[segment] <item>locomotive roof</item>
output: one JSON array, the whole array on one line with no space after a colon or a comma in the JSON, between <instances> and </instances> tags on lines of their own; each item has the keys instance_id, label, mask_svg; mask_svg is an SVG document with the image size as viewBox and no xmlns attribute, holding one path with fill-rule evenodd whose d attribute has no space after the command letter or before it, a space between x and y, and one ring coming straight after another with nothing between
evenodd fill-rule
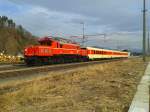
<instances>
[{"instance_id":1,"label":"locomotive roof","mask_svg":"<svg viewBox=\"0 0 150 112\"><path fill-rule=\"evenodd\" d=\"M73 44L79 46L81 46L79 44L71 40L59 37L43 37L45 38L41 38L40 37L39 42L46 41L57 41L62 44Z\"/></svg>"},{"instance_id":2,"label":"locomotive roof","mask_svg":"<svg viewBox=\"0 0 150 112\"><path fill-rule=\"evenodd\" d=\"M127 51L114 50L112 49L113 50L100 48L90 47L86 47L87 49L96 50L103 50L107 51L120 52L129 52Z\"/></svg>"}]
</instances>

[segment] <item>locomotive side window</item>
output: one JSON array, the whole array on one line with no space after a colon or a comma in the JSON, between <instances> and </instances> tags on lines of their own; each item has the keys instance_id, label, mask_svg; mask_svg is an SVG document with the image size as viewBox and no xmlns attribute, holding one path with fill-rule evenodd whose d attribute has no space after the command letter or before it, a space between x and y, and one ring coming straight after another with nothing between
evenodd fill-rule
<instances>
[{"instance_id":1,"label":"locomotive side window","mask_svg":"<svg viewBox=\"0 0 150 112\"><path fill-rule=\"evenodd\" d=\"M44 43L42 42L39 43L42 45L44 45Z\"/></svg>"},{"instance_id":2,"label":"locomotive side window","mask_svg":"<svg viewBox=\"0 0 150 112\"><path fill-rule=\"evenodd\" d=\"M52 42L50 41L48 41L47 44L48 45L50 46Z\"/></svg>"},{"instance_id":3,"label":"locomotive side window","mask_svg":"<svg viewBox=\"0 0 150 112\"><path fill-rule=\"evenodd\" d=\"M59 44L57 42L57 48L59 48Z\"/></svg>"},{"instance_id":4,"label":"locomotive side window","mask_svg":"<svg viewBox=\"0 0 150 112\"><path fill-rule=\"evenodd\" d=\"M64 45L60 44L60 48L64 47L62 46Z\"/></svg>"}]
</instances>

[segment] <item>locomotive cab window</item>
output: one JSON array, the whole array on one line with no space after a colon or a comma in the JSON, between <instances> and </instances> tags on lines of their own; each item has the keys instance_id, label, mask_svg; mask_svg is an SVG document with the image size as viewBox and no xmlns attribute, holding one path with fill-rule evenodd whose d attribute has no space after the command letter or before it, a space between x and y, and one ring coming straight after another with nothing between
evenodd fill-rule
<instances>
[{"instance_id":1,"label":"locomotive cab window","mask_svg":"<svg viewBox=\"0 0 150 112\"><path fill-rule=\"evenodd\" d=\"M43 41L39 43L42 45L51 46L51 43L53 42L49 41Z\"/></svg>"}]
</instances>

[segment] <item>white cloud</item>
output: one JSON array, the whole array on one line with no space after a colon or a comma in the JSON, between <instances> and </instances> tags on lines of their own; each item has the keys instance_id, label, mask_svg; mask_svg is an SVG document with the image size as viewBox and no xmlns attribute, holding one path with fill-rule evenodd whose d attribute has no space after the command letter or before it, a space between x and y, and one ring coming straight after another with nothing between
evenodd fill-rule
<instances>
[{"instance_id":1,"label":"white cloud","mask_svg":"<svg viewBox=\"0 0 150 112\"><path fill-rule=\"evenodd\" d=\"M82 21L86 22L85 23L85 33L88 34L102 33L121 32L137 32L141 30L142 30L142 15L141 8L142 6L141 1L133 0L60 0L35 0L37 1L31 0L9 0L10 2L15 4L19 7L22 7L23 11L19 13L17 13L10 15L13 19L15 19L18 24L22 24L26 29L30 31L34 34L39 36L52 35L64 36L75 35L81 35L82 33L82 25L78 23ZM115 36L110 36L110 37L113 41L114 42L101 43L102 46L107 46L114 47L119 40L119 44L124 43L125 44L121 46L129 46L132 48L136 48L137 45L140 49L141 47L141 35L137 34L131 35L127 33L129 35L123 36L125 35ZM93 42L89 42L89 44L94 45L99 45L99 40L94 40ZM120 38L120 37L124 37L125 38ZM132 43L137 43L135 44Z\"/></svg>"},{"instance_id":2,"label":"white cloud","mask_svg":"<svg viewBox=\"0 0 150 112\"><path fill-rule=\"evenodd\" d=\"M105 28L107 27L103 25L101 26L92 26L93 25L88 26L87 20L88 21L91 23L97 21L97 18L92 17L88 17L78 14L65 13L63 12L51 11L45 8L41 7L33 7L28 10L24 12L20 15L19 16L21 17L16 16L12 17L17 21L17 23L21 24L26 28L35 34L40 36L49 35L50 35L50 33L57 35L59 35L59 32L63 32L60 34L73 35L77 35L82 33L82 25L80 24L82 21L86 21L85 24L87 26L86 30L87 32L93 32L102 31L101 29ZM90 26L93 29L90 31ZM96 27L95 31L94 28L94 27ZM89 26L89 30L88 28Z\"/></svg>"}]
</instances>

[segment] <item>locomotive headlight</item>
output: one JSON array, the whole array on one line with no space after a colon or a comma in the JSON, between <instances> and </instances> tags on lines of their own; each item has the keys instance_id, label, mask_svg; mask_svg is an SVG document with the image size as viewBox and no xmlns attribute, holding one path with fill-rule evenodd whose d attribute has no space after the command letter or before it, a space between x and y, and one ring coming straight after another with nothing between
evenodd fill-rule
<instances>
[{"instance_id":1,"label":"locomotive headlight","mask_svg":"<svg viewBox=\"0 0 150 112\"><path fill-rule=\"evenodd\" d=\"M27 48L23 51L27 52Z\"/></svg>"}]
</instances>

